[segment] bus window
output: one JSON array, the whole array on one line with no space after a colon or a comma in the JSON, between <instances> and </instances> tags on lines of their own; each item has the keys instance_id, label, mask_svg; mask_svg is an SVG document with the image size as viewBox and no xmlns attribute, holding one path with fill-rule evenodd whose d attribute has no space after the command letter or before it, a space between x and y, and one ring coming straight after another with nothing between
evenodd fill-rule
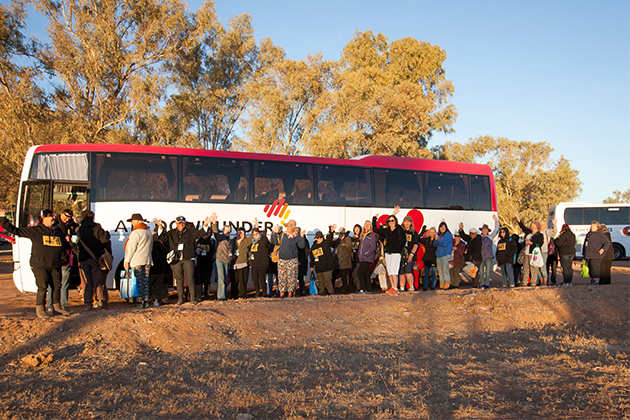
<instances>
[{"instance_id":1,"label":"bus window","mask_svg":"<svg viewBox=\"0 0 630 420\"><path fill-rule=\"evenodd\" d=\"M65 209L72 209L74 219L77 223L81 222L84 211L88 210L89 208L88 185L76 185L65 183L59 183L55 182L53 190L53 202L52 207L53 213L57 216Z\"/></svg>"},{"instance_id":2,"label":"bus window","mask_svg":"<svg viewBox=\"0 0 630 420\"><path fill-rule=\"evenodd\" d=\"M630 225L630 207L611 207L609 208L600 208L600 222L609 226L612 225Z\"/></svg>"},{"instance_id":3,"label":"bus window","mask_svg":"<svg viewBox=\"0 0 630 420\"><path fill-rule=\"evenodd\" d=\"M182 189L182 197L184 201L203 202L247 203L249 199L249 161L220 158L192 157L182 157L183 176Z\"/></svg>"},{"instance_id":4,"label":"bus window","mask_svg":"<svg viewBox=\"0 0 630 420\"><path fill-rule=\"evenodd\" d=\"M25 227L34 225L38 220L39 215L41 211L50 208L52 183L51 181L24 181L22 187L22 199L20 213L19 227Z\"/></svg>"},{"instance_id":5,"label":"bus window","mask_svg":"<svg viewBox=\"0 0 630 420\"><path fill-rule=\"evenodd\" d=\"M597 208L592 208L586 207L584 208L583 209L583 224L588 225L593 221L599 221L599 209Z\"/></svg>"},{"instance_id":6,"label":"bus window","mask_svg":"<svg viewBox=\"0 0 630 420\"><path fill-rule=\"evenodd\" d=\"M48 179L70 181L79 181L88 182L88 170L89 166L87 153L38 153L33 158L33 162L31 166L29 179Z\"/></svg>"},{"instance_id":7,"label":"bus window","mask_svg":"<svg viewBox=\"0 0 630 420\"><path fill-rule=\"evenodd\" d=\"M177 157L151 154L101 153L96 153L93 165L92 190L95 196L93 201L178 201L178 170Z\"/></svg>"},{"instance_id":8,"label":"bus window","mask_svg":"<svg viewBox=\"0 0 630 420\"><path fill-rule=\"evenodd\" d=\"M426 203L426 208L441 209L470 209L470 200L468 175L431 172L425 172L425 179Z\"/></svg>"},{"instance_id":9,"label":"bus window","mask_svg":"<svg viewBox=\"0 0 630 420\"><path fill-rule=\"evenodd\" d=\"M317 192L319 203L324 204L352 205L361 206L368 206L372 204L371 191L371 182L370 169L364 168L333 166L317 166Z\"/></svg>"},{"instance_id":10,"label":"bus window","mask_svg":"<svg viewBox=\"0 0 630 420\"><path fill-rule=\"evenodd\" d=\"M423 207L422 182L422 173L417 171L374 169L375 185L375 196L376 206L383 207L392 207L397 205L404 208L410 208Z\"/></svg>"},{"instance_id":11,"label":"bus window","mask_svg":"<svg viewBox=\"0 0 630 420\"><path fill-rule=\"evenodd\" d=\"M570 207L565 209L564 213L564 217L565 223L570 226L577 225L583 225L582 208L570 208Z\"/></svg>"},{"instance_id":12,"label":"bus window","mask_svg":"<svg viewBox=\"0 0 630 420\"><path fill-rule=\"evenodd\" d=\"M253 163L254 185L254 202L262 204L271 204L275 200L284 199L289 204L313 204L314 200L313 187L313 169L311 165L292 163L294 162L279 162L264 161Z\"/></svg>"},{"instance_id":13,"label":"bus window","mask_svg":"<svg viewBox=\"0 0 630 420\"><path fill-rule=\"evenodd\" d=\"M492 210L491 197L490 181L488 176L476 175L470 175L471 187L471 193L472 209L475 210L488 211Z\"/></svg>"}]
</instances>

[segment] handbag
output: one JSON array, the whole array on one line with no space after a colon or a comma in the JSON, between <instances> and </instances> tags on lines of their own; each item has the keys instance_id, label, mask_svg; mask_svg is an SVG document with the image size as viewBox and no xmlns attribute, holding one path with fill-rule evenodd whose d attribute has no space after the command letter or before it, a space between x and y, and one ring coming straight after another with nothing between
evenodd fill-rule
<instances>
[{"instance_id":1,"label":"handbag","mask_svg":"<svg viewBox=\"0 0 630 420\"><path fill-rule=\"evenodd\" d=\"M584 278L589 278L590 276L588 264L586 259L584 259L582 260L581 269L581 276Z\"/></svg>"},{"instance_id":2,"label":"handbag","mask_svg":"<svg viewBox=\"0 0 630 420\"><path fill-rule=\"evenodd\" d=\"M517 263L521 265L525 262L525 247L523 247L519 253L516 259L516 263Z\"/></svg>"},{"instance_id":3,"label":"handbag","mask_svg":"<svg viewBox=\"0 0 630 420\"><path fill-rule=\"evenodd\" d=\"M110 271L113 263L113 258L112 254L105 250L104 254L99 258L97 259L95 255L89 247L79 238L79 242L83 245L83 247L94 260L98 262L100 268L104 271Z\"/></svg>"},{"instance_id":4,"label":"handbag","mask_svg":"<svg viewBox=\"0 0 630 420\"><path fill-rule=\"evenodd\" d=\"M119 293L121 299L128 299L140 297L137 281L134 270L123 270L120 274L120 286Z\"/></svg>"},{"instance_id":5,"label":"handbag","mask_svg":"<svg viewBox=\"0 0 630 420\"><path fill-rule=\"evenodd\" d=\"M475 264L471 262L467 262L465 266L463 267L462 272L463 272L469 276L474 279L477 275L478 269Z\"/></svg>"},{"instance_id":6,"label":"handbag","mask_svg":"<svg viewBox=\"0 0 630 420\"><path fill-rule=\"evenodd\" d=\"M543 258L542 253L539 246L536 246L532 253L532 256L530 265L533 267L537 267L539 268L544 266L545 262Z\"/></svg>"},{"instance_id":7,"label":"handbag","mask_svg":"<svg viewBox=\"0 0 630 420\"><path fill-rule=\"evenodd\" d=\"M309 294L312 295L318 295L318 289L317 287L315 273L313 272L311 272L309 288Z\"/></svg>"},{"instance_id":8,"label":"handbag","mask_svg":"<svg viewBox=\"0 0 630 420\"><path fill-rule=\"evenodd\" d=\"M277 263L279 260L279 254L280 246L282 242L282 235L279 240L279 245L276 245L273 250L271 254L271 258L272 262Z\"/></svg>"},{"instance_id":9,"label":"handbag","mask_svg":"<svg viewBox=\"0 0 630 420\"><path fill-rule=\"evenodd\" d=\"M170 250L172 251L169 251L166 257L166 260L169 265L171 265L175 264L179 262L179 254L174 250Z\"/></svg>"}]
</instances>

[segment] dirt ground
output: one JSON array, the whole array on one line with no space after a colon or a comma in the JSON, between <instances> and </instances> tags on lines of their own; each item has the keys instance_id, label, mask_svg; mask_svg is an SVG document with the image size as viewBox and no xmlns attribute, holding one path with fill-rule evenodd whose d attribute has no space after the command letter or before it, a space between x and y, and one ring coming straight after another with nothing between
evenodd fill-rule
<instances>
[{"instance_id":1,"label":"dirt ground","mask_svg":"<svg viewBox=\"0 0 630 420\"><path fill-rule=\"evenodd\" d=\"M630 264L628 260L615 264L611 286L589 286L585 279L574 279L575 286L477 290L469 289L408 292L393 297L385 294L320 296L282 299L247 299L227 302L205 301L198 305L168 306L139 310L113 296L110 310L84 313L75 291L71 291L72 316L39 321L34 315L34 294L20 294L11 282L11 263L0 264L0 292L4 298L0 311L0 418L137 419L234 419L243 412L257 419L610 419L630 418L629 380ZM38 366L30 368L21 358L40 353L53 356ZM499 276L493 276L492 287L500 284Z\"/></svg>"}]
</instances>

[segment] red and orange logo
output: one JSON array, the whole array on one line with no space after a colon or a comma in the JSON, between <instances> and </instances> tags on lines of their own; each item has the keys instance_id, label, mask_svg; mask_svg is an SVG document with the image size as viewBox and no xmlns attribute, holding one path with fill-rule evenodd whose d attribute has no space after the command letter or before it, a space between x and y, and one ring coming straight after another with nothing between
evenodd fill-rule
<instances>
[{"instance_id":1,"label":"red and orange logo","mask_svg":"<svg viewBox=\"0 0 630 420\"><path fill-rule=\"evenodd\" d=\"M274 200L273 204L269 205L269 204L265 206L263 211L267 214L267 217L276 216L281 218L280 224L284 224L291 212L288 208L288 203L286 203L284 197L280 200Z\"/></svg>"}]
</instances>

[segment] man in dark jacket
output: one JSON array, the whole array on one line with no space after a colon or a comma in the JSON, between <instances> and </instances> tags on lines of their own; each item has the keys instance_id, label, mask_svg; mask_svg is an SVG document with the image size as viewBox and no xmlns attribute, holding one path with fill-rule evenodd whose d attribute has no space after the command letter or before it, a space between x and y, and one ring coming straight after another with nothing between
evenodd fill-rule
<instances>
[{"instance_id":1,"label":"man in dark jacket","mask_svg":"<svg viewBox=\"0 0 630 420\"><path fill-rule=\"evenodd\" d=\"M336 227L331 227L331 231L327 234L326 239L321 231L316 231L314 243L311 248L310 258L311 266L311 271L315 271L317 279L319 294L323 294L326 290L330 295L334 294L334 289L332 283L332 273L335 266L331 250L333 245L333 234L332 232Z\"/></svg>"},{"instance_id":2,"label":"man in dark jacket","mask_svg":"<svg viewBox=\"0 0 630 420\"><path fill-rule=\"evenodd\" d=\"M86 305L86 311L93 310L93 297L95 293L98 301L97 309L106 309L108 305L108 296L105 282L107 271L102 269L99 264L99 260L106 250L111 254L111 247L110 234L102 229L100 224L94 222L94 212L88 210L83 213L83 218L78 229L79 243L79 269L82 281L85 285L84 290L84 302Z\"/></svg>"},{"instance_id":3,"label":"man in dark jacket","mask_svg":"<svg viewBox=\"0 0 630 420\"><path fill-rule=\"evenodd\" d=\"M176 229L166 230L166 226L161 219L155 218L152 221L160 228L161 232L158 236L160 241L169 243L169 249L177 254L177 262L171 265L174 279L177 283L178 301L177 305L181 305L185 302L184 289L184 279L188 283L190 294L190 301L193 305L197 303L195 297L195 279L194 275L195 267L194 260L196 256L196 241L206 235L207 226L212 223L212 217L206 217L203 224L204 229L199 230L194 227L187 227L186 218L183 216L176 216Z\"/></svg>"},{"instance_id":4,"label":"man in dark jacket","mask_svg":"<svg viewBox=\"0 0 630 420\"><path fill-rule=\"evenodd\" d=\"M482 240L476 228L471 228L468 235L464 230L464 226L462 222L459 225L459 232L462 239L467 242L465 257L465 261L473 263L477 268L477 273L473 280L473 288L479 288L479 270L482 260Z\"/></svg>"},{"instance_id":5,"label":"man in dark jacket","mask_svg":"<svg viewBox=\"0 0 630 420\"><path fill-rule=\"evenodd\" d=\"M69 254L68 263L61 267L61 279L60 304L62 309L67 310L68 306L68 295L71 273L73 264L72 255L70 250L65 250L63 251ZM60 213L58 222L56 225L65 236L66 241L70 242L70 239L75 233L78 226L73 218L73 213L71 209L65 209ZM47 296L48 311L53 312L52 293L52 287L49 285Z\"/></svg>"},{"instance_id":6,"label":"man in dark jacket","mask_svg":"<svg viewBox=\"0 0 630 420\"><path fill-rule=\"evenodd\" d=\"M48 318L45 308L46 293L48 285L52 283L53 291L52 296L54 311L69 316L69 312L62 309L60 303L61 274L60 270L61 264L61 255L69 246L63 234L54 224L54 217L51 210L43 210L40 215L40 219L38 225L21 228L17 228L5 218L5 212L0 209L0 224L5 231L14 235L29 238L32 242L30 265L36 280L37 289L36 306L36 313L39 318Z\"/></svg>"}]
</instances>

